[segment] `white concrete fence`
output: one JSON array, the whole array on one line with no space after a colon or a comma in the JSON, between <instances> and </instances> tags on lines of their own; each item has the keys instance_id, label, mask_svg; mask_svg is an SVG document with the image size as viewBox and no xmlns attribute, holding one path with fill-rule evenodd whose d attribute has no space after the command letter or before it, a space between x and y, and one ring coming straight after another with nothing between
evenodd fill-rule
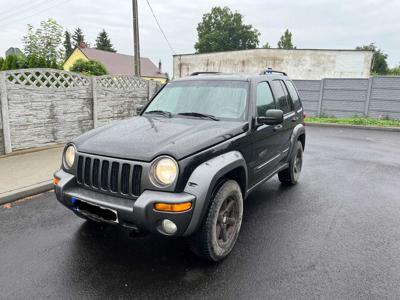
<instances>
[{"instance_id":1,"label":"white concrete fence","mask_svg":"<svg viewBox=\"0 0 400 300\"><path fill-rule=\"evenodd\" d=\"M136 115L136 106L145 104L160 87L158 82L144 80L140 78L131 76L109 76L89 77L70 72L50 69L26 69L0 72L0 155L19 150L64 143L89 130L116 120L124 119ZM341 117L364 116L378 118L387 118L400 119L400 77L383 76L366 79L344 79L298 80L294 81L299 91L306 113L312 116L330 116Z\"/></svg>"},{"instance_id":2,"label":"white concrete fence","mask_svg":"<svg viewBox=\"0 0 400 300\"><path fill-rule=\"evenodd\" d=\"M70 72L50 69L26 69L0 72L0 155L19 150L64 143L87 131L112 121L131 117L136 114L136 107L147 102L161 86L159 82L146 80L132 76L108 76L89 77Z\"/></svg>"},{"instance_id":3,"label":"white concrete fence","mask_svg":"<svg viewBox=\"0 0 400 300\"><path fill-rule=\"evenodd\" d=\"M323 116L346 117L360 116L365 117L400 119L400 76L377 76L366 79L359 78L337 79L309 80L294 80L295 85L299 91L306 113L312 116Z\"/></svg>"}]
</instances>

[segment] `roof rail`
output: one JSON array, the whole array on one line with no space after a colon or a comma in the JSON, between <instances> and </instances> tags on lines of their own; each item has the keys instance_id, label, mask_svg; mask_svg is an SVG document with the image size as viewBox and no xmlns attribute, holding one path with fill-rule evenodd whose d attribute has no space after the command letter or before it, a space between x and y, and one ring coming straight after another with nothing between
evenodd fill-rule
<instances>
[{"instance_id":1,"label":"roof rail","mask_svg":"<svg viewBox=\"0 0 400 300\"><path fill-rule=\"evenodd\" d=\"M221 72L212 72L200 71L198 72L194 72L190 74L190 76L205 75L210 74L208 75L217 74L221 74Z\"/></svg>"},{"instance_id":2,"label":"roof rail","mask_svg":"<svg viewBox=\"0 0 400 300\"><path fill-rule=\"evenodd\" d=\"M287 76L287 74L285 72L274 70L272 68L268 68L264 70L259 74L262 75L271 74L275 73L285 75L283 76Z\"/></svg>"}]
</instances>

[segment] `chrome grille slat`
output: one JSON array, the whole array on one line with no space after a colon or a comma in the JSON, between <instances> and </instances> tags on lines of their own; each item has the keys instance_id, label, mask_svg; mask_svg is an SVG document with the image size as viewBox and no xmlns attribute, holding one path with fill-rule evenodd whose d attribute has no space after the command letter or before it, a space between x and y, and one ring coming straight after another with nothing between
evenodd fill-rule
<instances>
[{"instance_id":1,"label":"chrome grille slat","mask_svg":"<svg viewBox=\"0 0 400 300\"><path fill-rule=\"evenodd\" d=\"M87 154L80 154L79 152L77 171L77 183L87 188L98 190L104 193L119 194L122 196L130 198L135 198L140 195L141 191L142 164L131 161L127 161L119 159L115 159Z\"/></svg>"},{"instance_id":2,"label":"chrome grille slat","mask_svg":"<svg viewBox=\"0 0 400 300\"><path fill-rule=\"evenodd\" d=\"M131 166L129 173L129 194L133 194L133 185L131 184L133 181L133 174L134 166Z\"/></svg>"},{"instance_id":3,"label":"chrome grille slat","mask_svg":"<svg viewBox=\"0 0 400 300\"><path fill-rule=\"evenodd\" d=\"M111 176L112 166L112 162L109 162L108 170L107 179L107 190L111 191Z\"/></svg>"}]
</instances>

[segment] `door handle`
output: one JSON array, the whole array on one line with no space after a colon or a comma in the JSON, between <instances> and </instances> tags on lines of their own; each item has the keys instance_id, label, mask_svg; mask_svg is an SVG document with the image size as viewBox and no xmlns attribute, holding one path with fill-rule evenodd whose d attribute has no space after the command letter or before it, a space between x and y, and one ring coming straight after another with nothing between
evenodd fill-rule
<instances>
[{"instance_id":1,"label":"door handle","mask_svg":"<svg viewBox=\"0 0 400 300\"><path fill-rule=\"evenodd\" d=\"M279 130L283 128L283 125L281 124L277 125L274 127L275 132L276 131Z\"/></svg>"},{"instance_id":2,"label":"door handle","mask_svg":"<svg viewBox=\"0 0 400 300\"><path fill-rule=\"evenodd\" d=\"M292 118L292 122L297 122L299 118L296 116Z\"/></svg>"}]
</instances>

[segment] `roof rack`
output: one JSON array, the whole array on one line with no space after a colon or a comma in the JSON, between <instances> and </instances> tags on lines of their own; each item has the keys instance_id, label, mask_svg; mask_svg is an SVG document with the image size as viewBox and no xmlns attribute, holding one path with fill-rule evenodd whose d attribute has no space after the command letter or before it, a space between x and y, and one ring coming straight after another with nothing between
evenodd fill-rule
<instances>
[{"instance_id":1,"label":"roof rack","mask_svg":"<svg viewBox=\"0 0 400 300\"><path fill-rule=\"evenodd\" d=\"M259 74L262 75L277 73L275 74L281 74L285 76L287 76L287 74L285 72L274 70L272 68L268 68L264 70Z\"/></svg>"},{"instance_id":2,"label":"roof rack","mask_svg":"<svg viewBox=\"0 0 400 300\"><path fill-rule=\"evenodd\" d=\"M201 71L199 72L194 72L190 74L190 76L205 75L220 74L222 73L220 72L211 72Z\"/></svg>"}]
</instances>

